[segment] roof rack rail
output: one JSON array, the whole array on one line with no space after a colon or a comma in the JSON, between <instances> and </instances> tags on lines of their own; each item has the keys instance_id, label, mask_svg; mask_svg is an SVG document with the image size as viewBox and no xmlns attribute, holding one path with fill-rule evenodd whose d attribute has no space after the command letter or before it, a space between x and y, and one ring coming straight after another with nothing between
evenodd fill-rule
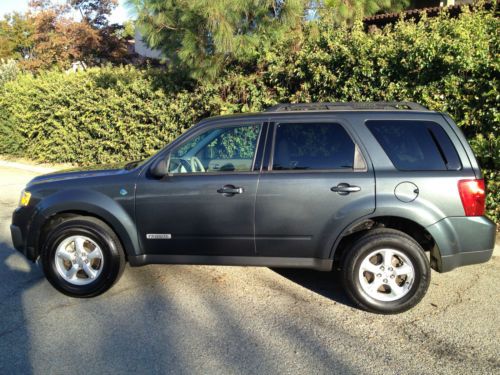
<instances>
[{"instance_id":1,"label":"roof rack rail","mask_svg":"<svg viewBox=\"0 0 500 375\"><path fill-rule=\"evenodd\" d=\"M284 103L273 106L265 110L265 112L299 111L315 111L334 110L338 111L361 110L406 110L427 111L429 109L417 103L411 102L340 102L332 103L326 102L324 103Z\"/></svg>"}]
</instances>

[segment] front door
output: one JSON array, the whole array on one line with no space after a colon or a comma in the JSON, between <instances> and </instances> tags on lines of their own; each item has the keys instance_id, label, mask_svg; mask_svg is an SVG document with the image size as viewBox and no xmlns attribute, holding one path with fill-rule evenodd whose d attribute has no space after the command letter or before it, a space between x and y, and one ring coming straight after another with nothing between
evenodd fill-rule
<instances>
[{"instance_id":1,"label":"front door","mask_svg":"<svg viewBox=\"0 0 500 375\"><path fill-rule=\"evenodd\" d=\"M375 184L373 171L365 161L360 149L344 126L334 122L287 122L274 124L274 141L268 171L263 171L259 183L256 204L256 246L257 256L304 258L328 258L333 241L344 228L357 219L374 211L375 207Z\"/></svg>"},{"instance_id":2,"label":"front door","mask_svg":"<svg viewBox=\"0 0 500 375\"><path fill-rule=\"evenodd\" d=\"M146 254L189 255L250 256L255 255L254 232L254 207L259 172L253 172L253 166L262 126L258 124L226 124L213 127L197 132L170 152L168 164L169 175L159 180L146 174L138 184L136 195L136 216L141 242Z\"/></svg>"}]
</instances>

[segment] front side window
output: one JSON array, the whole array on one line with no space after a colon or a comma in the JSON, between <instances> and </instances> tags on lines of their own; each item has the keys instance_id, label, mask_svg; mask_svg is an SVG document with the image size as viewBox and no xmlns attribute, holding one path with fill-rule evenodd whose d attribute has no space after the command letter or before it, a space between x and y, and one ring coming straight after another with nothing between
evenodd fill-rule
<instances>
[{"instance_id":1,"label":"front side window","mask_svg":"<svg viewBox=\"0 0 500 375\"><path fill-rule=\"evenodd\" d=\"M334 123L282 123L276 125L276 129L273 162L273 170L321 170L344 169L353 169L355 152L355 145L348 134L341 125Z\"/></svg>"},{"instance_id":2,"label":"front side window","mask_svg":"<svg viewBox=\"0 0 500 375\"><path fill-rule=\"evenodd\" d=\"M259 137L261 125L259 124L244 125L210 129L195 137L180 146L171 153L169 165L169 173L196 173L219 172L247 172L251 171Z\"/></svg>"}]
</instances>

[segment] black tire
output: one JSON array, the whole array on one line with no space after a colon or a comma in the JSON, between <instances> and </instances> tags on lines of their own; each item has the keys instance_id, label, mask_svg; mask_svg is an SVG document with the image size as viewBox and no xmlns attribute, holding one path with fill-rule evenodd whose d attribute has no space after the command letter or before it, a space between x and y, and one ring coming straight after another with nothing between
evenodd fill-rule
<instances>
[{"instance_id":1,"label":"black tire","mask_svg":"<svg viewBox=\"0 0 500 375\"><path fill-rule=\"evenodd\" d=\"M350 249L346 252L343 260L342 275L342 279L345 290L353 302L358 306L367 311L384 314L393 314L403 312L410 309L421 301L425 294L430 284L431 272L429 262L424 251L416 241L405 233L396 230L382 228L369 231L356 240ZM392 301L386 301L374 298L367 293L363 288L360 281L359 273L363 260L376 250L386 249L385 248L393 249L398 251L405 255L412 264L414 271L414 276L413 283L407 292L399 299Z\"/></svg>"},{"instance_id":2,"label":"black tire","mask_svg":"<svg viewBox=\"0 0 500 375\"><path fill-rule=\"evenodd\" d=\"M123 272L125 265L125 255L120 241L115 233L107 224L96 218L85 216L78 216L61 220L51 227L46 235L42 245L41 256L41 262L44 273L48 281L59 291L69 296L83 298L93 297L103 293L109 289L120 277ZM102 269L96 279L85 285L75 285L69 282L62 277L57 270L55 261L57 247L61 242L69 237L81 235L91 239L100 247L103 256Z\"/></svg>"}]
</instances>

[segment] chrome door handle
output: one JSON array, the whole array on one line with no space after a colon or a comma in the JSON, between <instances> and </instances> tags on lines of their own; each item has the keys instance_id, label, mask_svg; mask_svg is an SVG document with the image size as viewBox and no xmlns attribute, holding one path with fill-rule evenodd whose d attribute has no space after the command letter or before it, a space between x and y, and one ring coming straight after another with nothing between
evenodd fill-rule
<instances>
[{"instance_id":1,"label":"chrome door handle","mask_svg":"<svg viewBox=\"0 0 500 375\"><path fill-rule=\"evenodd\" d=\"M217 190L217 193L223 194L225 196L231 196L237 194L242 194L244 191L245 190L241 187L236 187L232 185L225 185L225 186Z\"/></svg>"},{"instance_id":2,"label":"chrome door handle","mask_svg":"<svg viewBox=\"0 0 500 375\"><path fill-rule=\"evenodd\" d=\"M338 185L331 188L331 192L336 192L340 195L348 195L348 194L360 191L362 189L358 186L350 185L347 183L339 183Z\"/></svg>"}]
</instances>

